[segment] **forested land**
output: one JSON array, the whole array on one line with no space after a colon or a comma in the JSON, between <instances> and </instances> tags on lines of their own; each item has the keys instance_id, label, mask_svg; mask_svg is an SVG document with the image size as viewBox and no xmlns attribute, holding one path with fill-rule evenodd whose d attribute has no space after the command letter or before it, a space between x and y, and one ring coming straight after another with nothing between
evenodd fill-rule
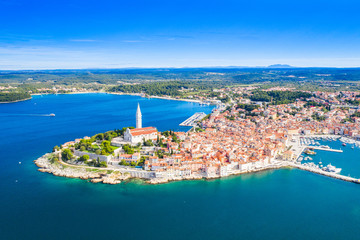
<instances>
[{"instance_id":1,"label":"forested land","mask_svg":"<svg viewBox=\"0 0 360 240\"><path fill-rule=\"evenodd\" d=\"M11 93L0 92L0 102L12 102L16 101L23 100L31 98L31 95L29 93L21 92L9 92Z\"/></svg>"},{"instance_id":2,"label":"forested land","mask_svg":"<svg viewBox=\"0 0 360 240\"><path fill-rule=\"evenodd\" d=\"M275 105L293 103L297 99L306 99L311 97L312 96L310 93L298 91L257 91L249 98L253 101L261 101L268 102L271 104Z\"/></svg>"},{"instance_id":3,"label":"forested land","mask_svg":"<svg viewBox=\"0 0 360 240\"><path fill-rule=\"evenodd\" d=\"M104 85L110 88L120 85L135 84L147 84L155 82L185 82L183 87L187 87L191 82L197 85L196 87L200 88L199 84L207 85L218 88L223 86L246 85L257 85L264 88L277 86L288 87L293 87L299 90L307 90L311 91L320 90L328 91L343 90L360 90L360 68L350 68L346 69L336 68L261 68L218 67L220 68L170 68L148 69L97 69L75 70L45 70L23 71L0 71L0 84L13 84L19 87L34 87L33 92L35 92L37 88L57 85L72 86L81 85L81 87L90 88L94 90L100 89L105 90ZM145 88L150 90L152 85L143 85L140 87L129 87L125 86L118 89L120 91L125 91L129 92L137 88L141 90ZM162 90L156 94L163 92L168 92L175 94L176 83L171 85L167 91ZM160 84L158 87L163 88Z\"/></svg>"}]
</instances>

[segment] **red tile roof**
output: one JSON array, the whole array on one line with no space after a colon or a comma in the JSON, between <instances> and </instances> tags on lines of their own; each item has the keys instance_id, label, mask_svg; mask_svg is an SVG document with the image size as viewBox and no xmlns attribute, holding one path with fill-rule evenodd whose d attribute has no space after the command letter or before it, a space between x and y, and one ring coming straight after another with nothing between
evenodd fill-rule
<instances>
[{"instance_id":1,"label":"red tile roof","mask_svg":"<svg viewBox=\"0 0 360 240\"><path fill-rule=\"evenodd\" d=\"M130 129L130 134L133 136L145 135L155 133L157 132L157 129L154 127L145 127L147 128L142 128Z\"/></svg>"}]
</instances>

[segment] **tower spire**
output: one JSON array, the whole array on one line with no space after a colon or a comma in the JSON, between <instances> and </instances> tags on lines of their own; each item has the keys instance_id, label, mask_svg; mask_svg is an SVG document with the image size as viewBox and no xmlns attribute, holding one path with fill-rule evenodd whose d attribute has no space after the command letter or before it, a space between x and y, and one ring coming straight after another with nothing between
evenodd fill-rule
<instances>
[{"instance_id":1,"label":"tower spire","mask_svg":"<svg viewBox=\"0 0 360 240\"><path fill-rule=\"evenodd\" d=\"M138 104L136 114L136 128L142 128L142 116L139 103Z\"/></svg>"}]
</instances>

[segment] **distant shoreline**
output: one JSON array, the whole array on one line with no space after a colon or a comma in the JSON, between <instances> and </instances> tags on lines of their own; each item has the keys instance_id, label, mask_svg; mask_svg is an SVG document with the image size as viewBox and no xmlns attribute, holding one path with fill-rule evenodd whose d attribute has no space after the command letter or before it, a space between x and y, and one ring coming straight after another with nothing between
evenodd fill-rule
<instances>
[{"instance_id":1,"label":"distant shoreline","mask_svg":"<svg viewBox=\"0 0 360 240\"><path fill-rule=\"evenodd\" d=\"M60 94L64 95L69 94L93 94L91 93L97 94L102 93L107 94L118 95L137 96L144 98L155 98L167 100L183 101L188 102L198 103L202 103L203 102L202 100L190 99L179 99L171 97L155 96L156 95L148 96L143 96L139 93L130 93L112 92L102 92L91 91L87 92L79 92L61 93L40 93L32 94L32 96L35 95L53 95Z\"/></svg>"},{"instance_id":2,"label":"distant shoreline","mask_svg":"<svg viewBox=\"0 0 360 240\"><path fill-rule=\"evenodd\" d=\"M32 97L24 99L22 99L13 101L5 102L0 102L0 104L4 104L13 103L25 101L32 99Z\"/></svg>"},{"instance_id":3,"label":"distant shoreline","mask_svg":"<svg viewBox=\"0 0 360 240\"><path fill-rule=\"evenodd\" d=\"M186 99L179 99L171 97L165 97L153 95L149 96L143 96L139 93L117 93L111 92L107 92L105 93L116 95L126 95L135 96L139 96L143 98L154 98L168 100L182 101L189 102L201 103L204 101L200 100Z\"/></svg>"}]
</instances>

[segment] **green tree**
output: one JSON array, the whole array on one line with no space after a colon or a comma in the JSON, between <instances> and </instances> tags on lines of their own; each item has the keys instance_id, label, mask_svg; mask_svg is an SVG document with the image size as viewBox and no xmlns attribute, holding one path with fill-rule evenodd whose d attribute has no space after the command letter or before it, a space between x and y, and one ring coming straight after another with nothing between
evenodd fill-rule
<instances>
[{"instance_id":1,"label":"green tree","mask_svg":"<svg viewBox=\"0 0 360 240\"><path fill-rule=\"evenodd\" d=\"M85 155L87 154L84 155L79 158L79 161L83 161L84 162L88 160L89 160L90 156L89 158L89 155Z\"/></svg>"},{"instance_id":2,"label":"green tree","mask_svg":"<svg viewBox=\"0 0 360 240\"><path fill-rule=\"evenodd\" d=\"M154 146L153 142L151 140L148 140L144 141L144 146Z\"/></svg>"},{"instance_id":3,"label":"green tree","mask_svg":"<svg viewBox=\"0 0 360 240\"><path fill-rule=\"evenodd\" d=\"M73 155L70 149L64 149L62 152L62 159L66 161L71 159L73 156Z\"/></svg>"},{"instance_id":4,"label":"green tree","mask_svg":"<svg viewBox=\"0 0 360 240\"><path fill-rule=\"evenodd\" d=\"M98 133L100 134L96 134L95 137L96 140L103 140L104 138L104 134L102 133Z\"/></svg>"},{"instance_id":5,"label":"green tree","mask_svg":"<svg viewBox=\"0 0 360 240\"><path fill-rule=\"evenodd\" d=\"M52 152L59 151L60 150L59 146L56 145L56 147L55 145L53 149Z\"/></svg>"},{"instance_id":6,"label":"green tree","mask_svg":"<svg viewBox=\"0 0 360 240\"><path fill-rule=\"evenodd\" d=\"M134 153L134 149L128 144L124 144L126 145L123 145L123 150L124 150L126 154L133 154Z\"/></svg>"},{"instance_id":7,"label":"green tree","mask_svg":"<svg viewBox=\"0 0 360 240\"><path fill-rule=\"evenodd\" d=\"M146 160L145 156L141 156L140 161L136 164L139 166L143 166Z\"/></svg>"},{"instance_id":8,"label":"green tree","mask_svg":"<svg viewBox=\"0 0 360 240\"><path fill-rule=\"evenodd\" d=\"M108 166L106 162L104 161L102 161L99 163L99 167L107 167Z\"/></svg>"},{"instance_id":9,"label":"green tree","mask_svg":"<svg viewBox=\"0 0 360 240\"><path fill-rule=\"evenodd\" d=\"M101 146L103 150L103 151L107 152L104 154L102 155L105 155L106 153L109 153L109 154L113 152L113 149L111 147L110 141L106 141L106 140L102 142Z\"/></svg>"}]
</instances>

